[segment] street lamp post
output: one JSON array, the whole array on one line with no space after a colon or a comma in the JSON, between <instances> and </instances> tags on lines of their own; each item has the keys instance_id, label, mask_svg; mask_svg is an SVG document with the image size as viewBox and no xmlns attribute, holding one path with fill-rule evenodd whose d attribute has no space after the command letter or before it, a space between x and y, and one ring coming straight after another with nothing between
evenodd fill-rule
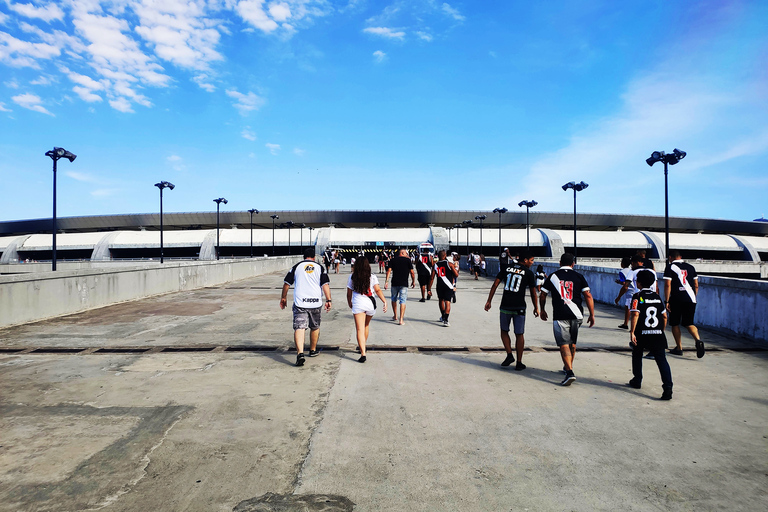
<instances>
[{"instance_id":1,"label":"street lamp post","mask_svg":"<svg viewBox=\"0 0 768 512\"><path fill-rule=\"evenodd\" d=\"M167 181L162 181L153 185L158 187L160 192L160 263L162 264L164 261L164 254L163 231L163 189L166 188L173 190L175 187L175 185Z\"/></svg>"},{"instance_id":2,"label":"street lamp post","mask_svg":"<svg viewBox=\"0 0 768 512\"><path fill-rule=\"evenodd\" d=\"M667 154L662 151L654 151L650 158L646 159L646 163L651 166L660 161L664 163L665 197L665 257L669 259L669 223L668 200L668 165L675 165L686 156L687 153L678 149L674 149L672 153Z\"/></svg>"},{"instance_id":3,"label":"street lamp post","mask_svg":"<svg viewBox=\"0 0 768 512\"><path fill-rule=\"evenodd\" d=\"M219 227L219 222L220 204L222 203L226 204L229 202L224 198L218 198L213 200L213 201L217 203L217 233L216 255L216 259L219 260L220 252Z\"/></svg>"},{"instance_id":4,"label":"street lamp post","mask_svg":"<svg viewBox=\"0 0 768 512\"><path fill-rule=\"evenodd\" d=\"M529 209L536 206L538 203L534 200L529 201L521 201L518 205L519 207L526 206L526 238L527 242L526 247L526 251L530 251L529 225Z\"/></svg>"},{"instance_id":5,"label":"street lamp post","mask_svg":"<svg viewBox=\"0 0 768 512\"><path fill-rule=\"evenodd\" d=\"M484 220L488 217L485 215L480 215L475 217L475 220L479 220L481 224L480 229L480 244L481 254L483 251L483 224Z\"/></svg>"},{"instance_id":6,"label":"street lamp post","mask_svg":"<svg viewBox=\"0 0 768 512\"><path fill-rule=\"evenodd\" d=\"M459 234L460 233L459 228L463 227L462 226L461 224L457 223L452 227L457 229L457 238L456 243L457 249L458 249L460 245Z\"/></svg>"},{"instance_id":7,"label":"street lamp post","mask_svg":"<svg viewBox=\"0 0 768 512\"><path fill-rule=\"evenodd\" d=\"M498 213L499 217L499 223L498 227L499 235L499 251L501 252L503 248L502 246L501 227L501 217L503 213L507 213L509 209L501 207L499 208L495 208L492 213Z\"/></svg>"},{"instance_id":8,"label":"street lamp post","mask_svg":"<svg viewBox=\"0 0 768 512\"><path fill-rule=\"evenodd\" d=\"M576 193L585 189L588 187L588 184L583 181L579 183L573 181L563 185L562 188L565 191L569 189L573 189L574 197L574 226L573 230L574 246L574 262L576 262L577 253L576 232L577 225L576 214Z\"/></svg>"},{"instance_id":9,"label":"street lamp post","mask_svg":"<svg viewBox=\"0 0 768 512\"><path fill-rule=\"evenodd\" d=\"M467 238L466 242L467 250L467 256L469 256L469 228L473 221L471 220L464 220L463 223L467 229Z\"/></svg>"},{"instance_id":10,"label":"street lamp post","mask_svg":"<svg viewBox=\"0 0 768 512\"><path fill-rule=\"evenodd\" d=\"M62 148L54 147L52 151L45 152L45 156L50 157L53 161L53 205L52 228L52 271L56 271L56 242L57 220L56 205L57 207L57 178L57 161L61 158L65 158L72 162L76 159L76 155Z\"/></svg>"},{"instance_id":11,"label":"street lamp post","mask_svg":"<svg viewBox=\"0 0 768 512\"><path fill-rule=\"evenodd\" d=\"M287 227L288 231L288 243L289 241L288 248L288 254L291 255L291 228L296 224L292 221L289 221L285 223L285 227Z\"/></svg>"},{"instance_id":12,"label":"street lamp post","mask_svg":"<svg viewBox=\"0 0 768 512\"><path fill-rule=\"evenodd\" d=\"M299 253L303 255L303 231L306 227L306 223L302 223L298 226L300 230L300 249Z\"/></svg>"},{"instance_id":13,"label":"street lamp post","mask_svg":"<svg viewBox=\"0 0 768 512\"><path fill-rule=\"evenodd\" d=\"M246 211L248 211L250 215L250 256L252 259L253 255L253 215L254 213L258 214L260 210L256 209L250 209Z\"/></svg>"},{"instance_id":14,"label":"street lamp post","mask_svg":"<svg viewBox=\"0 0 768 512\"><path fill-rule=\"evenodd\" d=\"M269 216L272 220L273 225L272 226L272 254L274 257L275 253L275 220L280 218L279 217L279 216L275 214Z\"/></svg>"},{"instance_id":15,"label":"street lamp post","mask_svg":"<svg viewBox=\"0 0 768 512\"><path fill-rule=\"evenodd\" d=\"M309 236L309 245L312 246L312 232L315 228L311 226L310 226L306 229L308 229L310 233Z\"/></svg>"}]
</instances>

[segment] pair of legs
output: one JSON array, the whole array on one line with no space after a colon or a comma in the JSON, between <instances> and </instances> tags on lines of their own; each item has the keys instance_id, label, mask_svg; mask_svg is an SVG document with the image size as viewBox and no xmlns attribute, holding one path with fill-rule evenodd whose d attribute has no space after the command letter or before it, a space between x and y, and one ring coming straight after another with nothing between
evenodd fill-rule
<instances>
[{"instance_id":1,"label":"pair of legs","mask_svg":"<svg viewBox=\"0 0 768 512\"><path fill-rule=\"evenodd\" d=\"M355 323L357 340L361 356L360 362L365 362L366 354L366 345L369 334L369 326L373 316L369 315L365 312L360 312L353 315Z\"/></svg>"},{"instance_id":2,"label":"pair of legs","mask_svg":"<svg viewBox=\"0 0 768 512\"><path fill-rule=\"evenodd\" d=\"M398 321L398 303L399 305L399 324L404 326L404 316L406 307L407 293L407 287L398 287L392 286L391 293L391 300L393 316L393 321Z\"/></svg>"},{"instance_id":3,"label":"pair of legs","mask_svg":"<svg viewBox=\"0 0 768 512\"><path fill-rule=\"evenodd\" d=\"M296 329L294 332L294 340L297 352L297 354L301 354L304 350L305 336L305 329ZM310 329L310 351L316 351L319 338L319 328L314 329Z\"/></svg>"},{"instance_id":4,"label":"pair of legs","mask_svg":"<svg viewBox=\"0 0 768 512\"><path fill-rule=\"evenodd\" d=\"M698 358L704 357L705 351L703 342L701 342L698 330L693 322L696 308L696 303L690 303L678 301L671 301L668 303L669 311L669 324L675 341L676 347L674 351L678 355L682 353L682 341L680 325L684 326L694 339Z\"/></svg>"},{"instance_id":5,"label":"pair of legs","mask_svg":"<svg viewBox=\"0 0 768 512\"><path fill-rule=\"evenodd\" d=\"M682 350L682 341L681 330L679 325L670 326L675 342L677 350ZM699 334L696 325L690 324L692 325L685 326L688 331L694 339L696 341L700 341Z\"/></svg>"},{"instance_id":6,"label":"pair of legs","mask_svg":"<svg viewBox=\"0 0 768 512\"><path fill-rule=\"evenodd\" d=\"M522 361L525 342L524 337L525 315L525 309L514 314L507 312L500 312L500 334L507 356L501 366L507 366L513 362L510 331L510 327L513 327L513 331L515 336L515 348L517 356L517 361L516 370L522 370L526 368Z\"/></svg>"},{"instance_id":7,"label":"pair of legs","mask_svg":"<svg viewBox=\"0 0 768 512\"><path fill-rule=\"evenodd\" d=\"M624 322L618 327L622 327L627 328L629 325L630 315L630 311L629 307L625 305L624 308Z\"/></svg>"},{"instance_id":8,"label":"pair of legs","mask_svg":"<svg viewBox=\"0 0 768 512\"><path fill-rule=\"evenodd\" d=\"M441 314L442 321L447 323L451 310L451 300L449 299L440 298L439 302L439 306Z\"/></svg>"},{"instance_id":9,"label":"pair of legs","mask_svg":"<svg viewBox=\"0 0 768 512\"><path fill-rule=\"evenodd\" d=\"M575 378L573 375L573 364L575 357L576 347L578 332L583 320L577 319L571 320L555 320L553 323L553 328L555 340L560 352L566 374L566 379L560 384L568 386Z\"/></svg>"},{"instance_id":10,"label":"pair of legs","mask_svg":"<svg viewBox=\"0 0 768 512\"><path fill-rule=\"evenodd\" d=\"M576 347L575 343L571 343L573 344L559 346L561 356L564 366L564 370L572 372L573 370L573 362L575 358Z\"/></svg>"},{"instance_id":11,"label":"pair of legs","mask_svg":"<svg viewBox=\"0 0 768 512\"><path fill-rule=\"evenodd\" d=\"M664 348L654 348L648 352L653 355L659 370L662 382L663 394L662 399L671 399L673 385L670 367L667 360ZM639 389L641 385L643 377L642 371L643 349L638 346L633 346L632 353L632 364L633 378L630 382L630 386Z\"/></svg>"}]
</instances>

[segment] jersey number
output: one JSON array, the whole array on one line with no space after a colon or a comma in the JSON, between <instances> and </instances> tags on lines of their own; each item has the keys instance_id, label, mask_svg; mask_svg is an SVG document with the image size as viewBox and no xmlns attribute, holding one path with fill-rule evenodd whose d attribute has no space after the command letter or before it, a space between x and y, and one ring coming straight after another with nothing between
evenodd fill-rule
<instances>
[{"instance_id":1,"label":"jersey number","mask_svg":"<svg viewBox=\"0 0 768 512\"><path fill-rule=\"evenodd\" d=\"M658 314L658 309L655 307L649 307L646 309L645 326L649 328L653 328L657 327L659 323Z\"/></svg>"},{"instance_id":2,"label":"jersey number","mask_svg":"<svg viewBox=\"0 0 768 512\"><path fill-rule=\"evenodd\" d=\"M519 291L522 280L522 276L518 274L508 274L506 279L506 283L504 289L504 290L508 291L517 292Z\"/></svg>"},{"instance_id":3,"label":"jersey number","mask_svg":"<svg viewBox=\"0 0 768 512\"><path fill-rule=\"evenodd\" d=\"M443 267L437 267L436 270L437 274L442 277L445 277L446 273L445 272L445 268Z\"/></svg>"},{"instance_id":4,"label":"jersey number","mask_svg":"<svg viewBox=\"0 0 768 512\"><path fill-rule=\"evenodd\" d=\"M687 270L681 269L681 284L684 286L687 281Z\"/></svg>"},{"instance_id":5,"label":"jersey number","mask_svg":"<svg viewBox=\"0 0 768 512\"><path fill-rule=\"evenodd\" d=\"M563 300L572 300L573 296L573 282L567 281L560 281L560 293Z\"/></svg>"}]
</instances>

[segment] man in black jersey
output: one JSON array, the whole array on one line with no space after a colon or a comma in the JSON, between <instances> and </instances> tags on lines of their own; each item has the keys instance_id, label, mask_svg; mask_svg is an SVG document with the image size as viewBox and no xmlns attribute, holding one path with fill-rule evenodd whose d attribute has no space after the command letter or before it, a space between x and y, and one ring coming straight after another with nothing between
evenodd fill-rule
<instances>
[{"instance_id":1,"label":"man in black jersey","mask_svg":"<svg viewBox=\"0 0 768 512\"><path fill-rule=\"evenodd\" d=\"M699 287L697 274L695 268L683 260L679 250L671 250L669 257L670 261L663 275L665 285L664 290L665 301L669 314L669 321L676 346L670 353L677 355L683 355L680 325L685 326L694 339L698 358L702 358L705 353L705 347L700 338L697 328L694 324L694 317L697 301L697 296Z\"/></svg>"},{"instance_id":2,"label":"man in black jersey","mask_svg":"<svg viewBox=\"0 0 768 512\"><path fill-rule=\"evenodd\" d=\"M588 323L591 328L594 324L594 302L586 279L579 273L573 270L574 260L573 254L565 253L560 258L560 268L549 276L541 287L540 304L540 318L545 322L548 317L545 307L547 294L551 294L553 303L553 327L555 340L559 348L564 365L565 377L560 385L567 386L576 380L573 370L573 363L579 328L583 321L582 294L587 305L589 312Z\"/></svg>"},{"instance_id":3,"label":"man in black jersey","mask_svg":"<svg viewBox=\"0 0 768 512\"><path fill-rule=\"evenodd\" d=\"M431 276L433 263L433 257L429 250L430 249L425 249L419 256L416 264L418 280L420 286L421 294L420 302L424 302L427 300L431 299L432 295L431 291L426 295L426 290Z\"/></svg>"},{"instance_id":4,"label":"man in black jersey","mask_svg":"<svg viewBox=\"0 0 768 512\"><path fill-rule=\"evenodd\" d=\"M525 301L526 289L530 290L530 295L534 310L534 316L539 317L538 301L535 276L530 269L534 261L534 256L530 253L525 253L519 263L509 263L501 268L491 288L485 307L485 311L490 311L492 299L498 286L504 282L503 293L500 308L500 317L501 339L507 354L506 359L501 364L504 368L516 360L512 354L511 341L509 333L511 323L513 325L516 338L515 347L517 354L517 362L515 370L519 371L527 368L522 362L524 347L524 333L526 306Z\"/></svg>"},{"instance_id":5,"label":"man in black jersey","mask_svg":"<svg viewBox=\"0 0 768 512\"><path fill-rule=\"evenodd\" d=\"M404 325L404 315L406 307L408 284L408 277L410 274L411 282L411 288L415 287L416 278L411 260L406 249L400 249L395 257L390 260L386 273L384 289L387 289L390 277L392 274L392 283L391 296L393 316L393 321L398 321L397 312L398 314L397 304L400 304L399 313L400 311L399 325Z\"/></svg>"},{"instance_id":6,"label":"man in black jersey","mask_svg":"<svg viewBox=\"0 0 768 512\"><path fill-rule=\"evenodd\" d=\"M433 267L428 289L431 293L433 283L437 280L437 292L441 314L441 322L446 327L450 327L449 321L449 317L451 309L451 301L455 293L454 288L455 279L458 274L455 269L454 264L449 263L446 258L446 250L441 250L438 254L438 261Z\"/></svg>"},{"instance_id":7,"label":"man in black jersey","mask_svg":"<svg viewBox=\"0 0 768 512\"><path fill-rule=\"evenodd\" d=\"M672 382L671 371L665 355L667 340L664 333L667 317L664 305L659 295L650 288L656 277L649 271L638 273L637 280L640 291L633 295L630 310L630 346L632 350L632 364L633 378L628 385L636 389L641 389L642 379L642 367L643 351L647 349L654 357L661 375L663 392L660 400L670 400L672 396Z\"/></svg>"}]
</instances>

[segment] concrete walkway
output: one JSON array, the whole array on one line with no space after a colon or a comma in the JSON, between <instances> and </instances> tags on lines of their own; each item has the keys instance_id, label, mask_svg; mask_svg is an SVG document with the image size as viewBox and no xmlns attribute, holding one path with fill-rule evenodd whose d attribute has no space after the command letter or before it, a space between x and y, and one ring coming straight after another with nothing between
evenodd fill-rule
<instances>
[{"instance_id":1,"label":"concrete walkway","mask_svg":"<svg viewBox=\"0 0 768 512\"><path fill-rule=\"evenodd\" d=\"M293 367L291 312L277 307L283 274L273 274L222 286L118 305L68 317L0 331L0 510L202 510L360 510L762 510L768 508L765 477L768 473L768 352L750 342L702 331L710 352L701 360L691 351L670 359L675 385L673 401L660 402L661 383L653 361L647 361L643 390L624 386L631 376L627 333L618 329L619 310L599 305L596 327L582 329L575 366L577 381L568 388L559 387L561 362L552 338L551 323L528 316L525 372L498 366L504 357L498 334L498 295L491 312L482 311L491 281L462 278L449 329L439 325L437 301L418 303L418 290L410 290L405 326L399 326L380 310L372 323L368 363L356 363L353 324L343 292L348 274L331 275L334 309L323 317L320 355L301 368Z\"/></svg>"}]
</instances>

